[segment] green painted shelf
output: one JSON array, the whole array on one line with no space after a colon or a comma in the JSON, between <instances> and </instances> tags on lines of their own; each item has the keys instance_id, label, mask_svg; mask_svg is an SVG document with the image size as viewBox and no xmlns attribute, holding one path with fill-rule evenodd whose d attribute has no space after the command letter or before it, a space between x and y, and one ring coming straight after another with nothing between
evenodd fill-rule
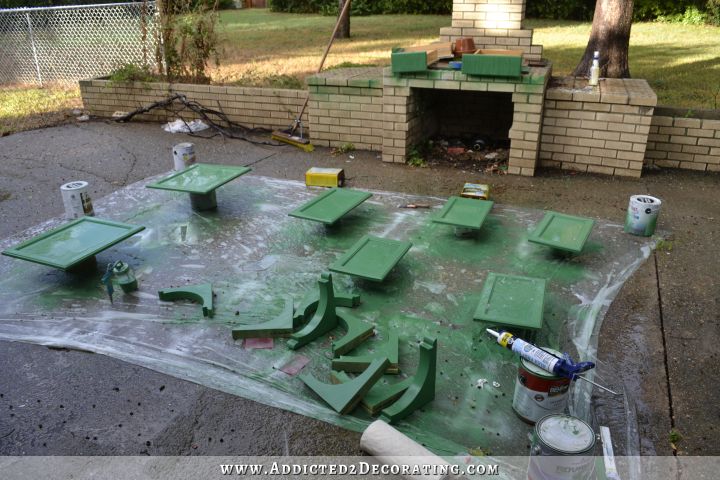
<instances>
[{"instance_id":1,"label":"green painted shelf","mask_svg":"<svg viewBox=\"0 0 720 480\"><path fill-rule=\"evenodd\" d=\"M147 185L147 188L169 190L189 193L199 195L208 195L221 186L251 171L251 169L246 167L197 163L179 172L173 174L155 183Z\"/></svg>"},{"instance_id":2,"label":"green painted shelf","mask_svg":"<svg viewBox=\"0 0 720 480\"><path fill-rule=\"evenodd\" d=\"M572 216L554 212L546 212L544 217L532 233L528 236L528 241L544 245L558 249L575 253L581 252L589 236L594 225L594 220L582 217Z\"/></svg>"},{"instance_id":3,"label":"green painted shelf","mask_svg":"<svg viewBox=\"0 0 720 480\"><path fill-rule=\"evenodd\" d=\"M471 229L480 229L485 221L495 202L451 196L440 212L432 220L433 222Z\"/></svg>"},{"instance_id":4,"label":"green painted shelf","mask_svg":"<svg viewBox=\"0 0 720 480\"><path fill-rule=\"evenodd\" d=\"M330 265L330 270L374 281L382 282L392 269L412 247L412 242L385 239L369 235L360 239L357 243Z\"/></svg>"},{"instance_id":5,"label":"green painted shelf","mask_svg":"<svg viewBox=\"0 0 720 480\"><path fill-rule=\"evenodd\" d=\"M333 188L319 195L305 204L289 213L289 215L298 218L314 221L321 222L328 225L332 225L345 215L371 197L371 193L353 190Z\"/></svg>"},{"instance_id":6,"label":"green painted shelf","mask_svg":"<svg viewBox=\"0 0 720 480\"><path fill-rule=\"evenodd\" d=\"M473 319L527 329L541 329L543 321L543 310L546 279L498 274L490 271L481 292L480 300Z\"/></svg>"},{"instance_id":7,"label":"green painted shelf","mask_svg":"<svg viewBox=\"0 0 720 480\"><path fill-rule=\"evenodd\" d=\"M145 226L137 226L91 217L82 217L31 239L2 252L3 255L25 260L60 269L68 270L112 246L143 230Z\"/></svg>"}]
</instances>

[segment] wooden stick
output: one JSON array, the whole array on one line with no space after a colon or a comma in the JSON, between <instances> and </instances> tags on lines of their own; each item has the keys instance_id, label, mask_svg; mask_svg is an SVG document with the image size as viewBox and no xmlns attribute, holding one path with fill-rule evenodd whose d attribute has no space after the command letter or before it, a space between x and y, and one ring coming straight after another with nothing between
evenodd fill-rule
<instances>
[{"instance_id":1,"label":"wooden stick","mask_svg":"<svg viewBox=\"0 0 720 480\"><path fill-rule=\"evenodd\" d=\"M340 26L340 23L349 9L350 8L351 0L346 0L343 9L339 15L330 39L325 50L319 66L316 72L318 75L322 70L325 62ZM289 134L293 135L302 118L309 101L309 93L296 120Z\"/></svg>"}]
</instances>

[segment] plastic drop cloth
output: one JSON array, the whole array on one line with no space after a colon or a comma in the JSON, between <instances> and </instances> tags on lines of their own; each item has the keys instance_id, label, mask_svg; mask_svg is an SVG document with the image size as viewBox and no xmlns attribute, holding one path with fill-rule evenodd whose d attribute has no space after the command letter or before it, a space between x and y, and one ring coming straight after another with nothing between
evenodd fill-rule
<instances>
[{"instance_id":1,"label":"plastic drop cloth","mask_svg":"<svg viewBox=\"0 0 720 480\"><path fill-rule=\"evenodd\" d=\"M304 370L329 383L330 335L295 352L286 348L284 339L277 339L272 350L246 350L230 336L233 326L272 320L282 309L285 295L292 295L297 304L327 266L365 234L413 242L413 247L381 285L334 274L335 290L361 293L362 303L353 313L375 326L376 336L359 347L360 354L385 341L390 327L400 332L400 378L415 373L418 341L426 335L439 338L436 400L398 425L399 429L442 455L483 452L499 455L527 455L531 429L513 413L511 405L517 368L515 355L497 346L484 334L484 325L472 320L483 282L489 271L548 279L545 301L543 330L536 335L536 343L569 352L575 359L594 360L601 319L622 285L649 255L654 241L624 234L619 223L597 221L582 256L557 256L549 248L527 242L527 235L544 214L541 210L519 209L497 204L476 238L456 237L453 228L429 222L445 199L378 192L333 227L288 217L287 213L321 192L298 183L248 175L217 190L218 211L194 213L186 194L145 189L142 181L96 202L96 216L148 227L143 232L98 255L98 275L81 277L7 257L0 258L0 339L82 349L100 353L237 395L360 431L372 420L359 407L352 415L338 416L296 378L278 370L301 354L311 360ZM214 319L203 318L200 307L189 302L160 302L156 294L160 288L211 281L216 294ZM117 292L112 306L99 280L106 263L120 259L132 265L139 279L140 290L127 296ZM611 400L619 421L612 429L631 445L638 442L630 395ZM573 389L572 412L592 422L589 386L578 384ZM1 242L3 250L64 221L57 218ZM426 203L433 205L431 210L398 209L399 204ZM477 388L478 378L490 381L481 389ZM611 388L623 389L604 378ZM387 375L382 381L392 382L396 379Z\"/></svg>"}]
</instances>

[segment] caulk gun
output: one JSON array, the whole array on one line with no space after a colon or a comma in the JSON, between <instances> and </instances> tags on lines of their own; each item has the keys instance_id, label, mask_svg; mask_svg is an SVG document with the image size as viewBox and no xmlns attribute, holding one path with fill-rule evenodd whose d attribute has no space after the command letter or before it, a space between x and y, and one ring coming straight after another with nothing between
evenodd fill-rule
<instances>
[{"instance_id":1,"label":"caulk gun","mask_svg":"<svg viewBox=\"0 0 720 480\"><path fill-rule=\"evenodd\" d=\"M498 344L514 352L526 360L548 372L560 377L569 378L573 380L577 379L581 379L617 396L617 393L604 387L579 375L595 367L594 362L581 362L575 363L566 352L562 357L560 357L517 337L510 333L502 330L498 332L491 329L485 329L489 334L495 338Z\"/></svg>"}]
</instances>

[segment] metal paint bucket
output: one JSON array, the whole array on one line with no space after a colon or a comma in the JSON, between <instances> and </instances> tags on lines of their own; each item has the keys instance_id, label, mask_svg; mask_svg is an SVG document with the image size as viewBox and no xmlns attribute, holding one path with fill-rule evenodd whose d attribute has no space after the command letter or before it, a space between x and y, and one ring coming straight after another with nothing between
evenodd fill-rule
<instances>
[{"instance_id":1,"label":"metal paint bucket","mask_svg":"<svg viewBox=\"0 0 720 480\"><path fill-rule=\"evenodd\" d=\"M644 236L650 236L654 234L662 203L660 199L651 196L643 195L635 195L630 198L625 225L625 232L635 235Z\"/></svg>"},{"instance_id":2,"label":"metal paint bucket","mask_svg":"<svg viewBox=\"0 0 720 480\"><path fill-rule=\"evenodd\" d=\"M535 426L528 470L528 480L587 480L595 477L595 459L593 453L596 441L596 434L587 423L577 418L567 415L549 415L539 420Z\"/></svg>"},{"instance_id":3,"label":"metal paint bucket","mask_svg":"<svg viewBox=\"0 0 720 480\"><path fill-rule=\"evenodd\" d=\"M564 413L568 403L571 380L567 378L556 376L526 360L521 358L517 376L512 405L517 415L530 424L534 424L539 420L547 415ZM559 351L548 348L542 348L558 356L563 356Z\"/></svg>"},{"instance_id":4,"label":"metal paint bucket","mask_svg":"<svg viewBox=\"0 0 720 480\"><path fill-rule=\"evenodd\" d=\"M192 165L196 162L195 147L193 143L186 142L178 144L173 147L173 154L174 170L180 171Z\"/></svg>"},{"instance_id":5,"label":"metal paint bucket","mask_svg":"<svg viewBox=\"0 0 720 480\"><path fill-rule=\"evenodd\" d=\"M92 202L88 192L89 183L85 181L75 181L64 184L60 188L65 212L67 219L76 219L85 216L94 216L94 211Z\"/></svg>"}]
</instances>

